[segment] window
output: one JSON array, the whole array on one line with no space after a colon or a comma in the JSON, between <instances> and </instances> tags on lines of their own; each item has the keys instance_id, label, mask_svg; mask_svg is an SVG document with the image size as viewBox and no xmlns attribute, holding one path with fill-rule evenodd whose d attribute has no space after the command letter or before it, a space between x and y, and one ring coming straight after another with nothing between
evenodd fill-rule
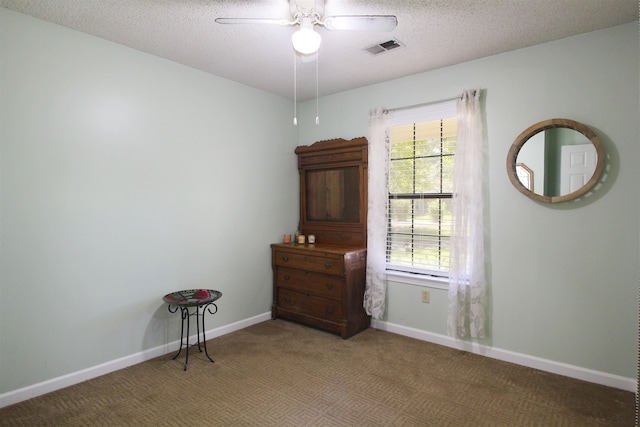
<instances>
[{"instance_id":1,"label":"window","mask_svg":"<svg viewBox=\"0 0 640 427\"><path fill-rule=\"evenodd\" d=\"M448 278L450 234L451 230L453 167L456 144L457 122L454 102L425 106L420 110L394 116L394 124L391 130L389 199L389 220L387 234L387 271Z\"/></svg>"}]
</instances>

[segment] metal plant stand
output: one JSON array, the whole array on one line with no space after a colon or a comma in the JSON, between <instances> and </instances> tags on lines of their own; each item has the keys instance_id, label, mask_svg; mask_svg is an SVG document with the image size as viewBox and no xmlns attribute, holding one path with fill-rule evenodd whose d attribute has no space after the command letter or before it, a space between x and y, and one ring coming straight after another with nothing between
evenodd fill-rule
<instances>
[{"instance_id":1,"label":"metal plant stand","mask_svg":"<svg viewBox=\"0 0 640 427\"><path fill-rule=\"evenodd\" d=\"M201 353L203 348L206 356L211 362L215 362L208 353L206 344L205 325L205 315L207 312L211 314L217 313L218 307L214 302L218 300L222 295L220 291L205 289L180 290L163 296L163 301L167 303L169 312L174 313L180 310L182 319L181 330L180 346L178 351L172 359L173 361L181 354L183 347L187 350L184 365L184 371L187 370L189 355L189 348L196 345ZM196 316L197 340L197 344L189 344L190 330L190 318ZM200 333L202 329L202 342L200 339ZM185 334L185 323L186 325L186 337Z\"/></svg>"}]
</instances>

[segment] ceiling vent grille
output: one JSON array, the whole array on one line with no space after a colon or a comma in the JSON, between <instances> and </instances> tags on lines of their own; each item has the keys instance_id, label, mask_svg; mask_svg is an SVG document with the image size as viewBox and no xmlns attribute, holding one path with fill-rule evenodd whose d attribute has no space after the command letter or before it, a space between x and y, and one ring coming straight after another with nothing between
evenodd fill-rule
<instances>
[{"instance_id":1,"label":"ceiling vent grille","mask_svg":"<svg viewBox=\"0 0 640 427\"><path fill-rule=\"evenodd\" d=\"M388 41L373 45L364 49L367 52L373 55L378 55L385 52L405 46L397 40L393 39Z\"/></svg>"}]
</instances>

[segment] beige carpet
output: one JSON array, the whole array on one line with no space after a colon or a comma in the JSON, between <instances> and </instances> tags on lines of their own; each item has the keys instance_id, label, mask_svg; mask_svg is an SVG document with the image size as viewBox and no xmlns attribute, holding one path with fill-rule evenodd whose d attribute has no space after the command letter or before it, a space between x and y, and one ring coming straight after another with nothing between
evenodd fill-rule
<instances>
[{"instance_id":1,"label":"beige carpet","mask_svg":"<svg viewBox=\"0 0 640 427\"><path fill-rule=\"evenodd\" d=\"M91 425L126 426L406 426L633 426L635 417L634 394L539 371L373 329L369 329L347 340L331 334L281 320L266 322L208 341L208 350L217 362L211 363L193 347L187 372L182 369L183 356L174 361L171 354L46 395L0 409L0 426L87 426Z\"/></svg>"}]
</instances>

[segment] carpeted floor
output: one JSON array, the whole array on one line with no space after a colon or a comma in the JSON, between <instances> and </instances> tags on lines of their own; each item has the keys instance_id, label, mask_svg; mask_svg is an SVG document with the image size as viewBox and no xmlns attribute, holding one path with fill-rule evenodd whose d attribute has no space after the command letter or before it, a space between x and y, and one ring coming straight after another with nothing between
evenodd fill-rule
<instances>
[{"instance_id":1,"label":"carpeted floor","mask_svg":"<svg viewBox=\"0 0 640 427\"><path fill-rule=\"evenodd\" d=\"M208 341L208 350L217 362L211 363L196 349L191 350L188 371L182 369L183 357L171 361L171 354L8 407L0 409L0 426L188 426L218 425L223 426L535 426L632 426L636 417L633 393L555 375L373 329L369 329L347 340L331 334L281 320L266 322Z\"/></svg>"}]
</instances>

